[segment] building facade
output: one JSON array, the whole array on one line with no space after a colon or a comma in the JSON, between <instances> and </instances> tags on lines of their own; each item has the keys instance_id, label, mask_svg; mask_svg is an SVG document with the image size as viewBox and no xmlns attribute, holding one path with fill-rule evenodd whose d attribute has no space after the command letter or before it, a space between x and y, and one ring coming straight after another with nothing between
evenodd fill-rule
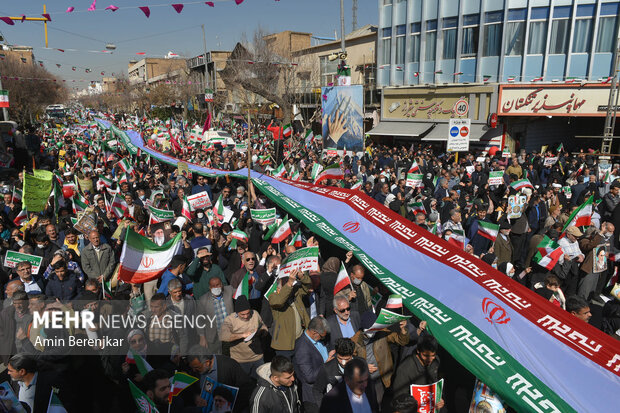
<instances>
[{"instance_id":1,"label":"building facade","mask_svg":"<svg viewBox=\"0 0 620 413\"><path fill-rule=\"evenodd\" d=\"M135 62L130 62L128 66L128 76L130 85L142 84L146 85L165 81L179 76L181 70L186 69L186 60L182 58L145 58Z\"/></svg>"},{"instance_id":2,"label":"building facade","mask_svg":"<svg viewBox=\"0 0 620 413\"><path fill-rule=\"evenodd\" d=\"M614 52L617 46L619 1L609 0L379 0L379 30L377 38L377 82L387 96L393 88L410 88L413 101L420 89L431 88L437 98L442 99L438 92L457 85L474 90L482 85L493 86L490 101L497 105L488 107L487 118L498 115L502 146L532 149L549 140L565 142L587 130L593 135L601 135L610 87L608 83L612 72ZM479 111L475 115L457 116L452 108L451 117L470 117L473 125L487 122ZM388 130L389 110L384 97L382 107L383 131ZM536 103L515 107L514 98ZM445 128L440 117L433 116L428 120ZM434 129L428 129L417 134L423 140ZM573 99L584 99L588 102L581 105ZM462 92L466 100L471 93Z\"/></svg>"}]
</instances>

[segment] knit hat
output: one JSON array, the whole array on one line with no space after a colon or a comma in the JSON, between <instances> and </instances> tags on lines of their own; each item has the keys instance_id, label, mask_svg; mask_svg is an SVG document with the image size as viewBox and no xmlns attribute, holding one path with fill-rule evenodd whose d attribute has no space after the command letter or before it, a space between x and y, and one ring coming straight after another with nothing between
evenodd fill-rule
<instances>
[{"instance_id":1,"label":"knit hat","mask_svg":"<svg viewBox=\"0 0 620 413\"><path fill-rule=\"evenodd\" d=\"M235 301L234 307L235 309L236 314L237 313L251 309L248 299L245 295L240 295Z\"/></svg>"}]
</instances>

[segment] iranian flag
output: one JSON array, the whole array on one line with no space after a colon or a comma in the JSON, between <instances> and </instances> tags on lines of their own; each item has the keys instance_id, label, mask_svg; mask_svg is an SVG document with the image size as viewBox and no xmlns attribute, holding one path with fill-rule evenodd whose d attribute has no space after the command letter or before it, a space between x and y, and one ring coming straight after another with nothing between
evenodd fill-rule
<instances>
[{"instance_id":1,"label":"iranian flag","mask_svg":"<svg viewBox=\"0 0 620 413\"><path fill-rule=\"evenodd\" d=\"M286 173L286 170L282 162L273 172L273 176L277 178L283 178Z\"/></svg>"},{"instance_id":2,"label":"iranian flag","mask_svg":"<svg viewBox=\"0 0 620 413\"><path fill-rule=\"evenodd\" d=\"M86 200L81 194L77 193L75 197L73 199L73 211L75 215L79 212L85 211L88 206Z\"/></svg>"},{"instance_id":3,"label":"iranian flag","mask_svg":"<svg viewBox=\"0 0 620 413\"><path fill-rule=\"evenodd\" d=\"M47 410L45 411L48 413L67 413L66 409L58 397L59 396L55 393L59 390L52 387L49 401Z\"/></svg>"},{"instance_id":4,"label":"iranian flag","mask_svg":"<svg viewBox=\"0 0 620 413\"><path fill-rule=\"evenodd\" d=\"M172 379L171 388L168 399L169 404L173 403L172 402L172 398L179 395L182 391L197 381L198 381L198 378L194 377L183 372L176 372Z\"/></svg>"},{"instance_id":5,"label":"iranian flag","mask_svg":"<svg viewBox=\"0 0 620 413\"><path fill-rule=\"evenodd\" d=\"M385 308L390 309L398 309L403 307L402 298L402 296L398 294L393 294L388 297L388 299Z\"/></svg>"},{"instance_id":6,"label":"iranian flag","mask_svg":"<svg viewBox=\"0 0 620 413\"><path fill-rule=\"evenodd\" d=\"M316 184L329 179L342 180L344 177L343 171L341 169L339 164L335 163L325 168L318 176L314 182Z\"/></svg>"},{"instance_id":7,"label":"iranian flag","mask_svg":"<svg viewBox=\"0 0 620 413\"><path fill-rule=\"evenodd\" d=\"M536 263L545 268L549 270L552 270L562 256L564 252L557 242L554 241L545 235L542 240L538 245L536 254L533 258Z\"/></svg>"},{"instance_id":8,"label":"iranian flag","mask_svg":"<svg viewBox=\"0 0 620 413\"><path fill-rule=\"evenodd\" d=\"M125 173L123 173L120 177L119 181L117 182L120 184L129 182L128 181L127 174Z\"/></svg>"},{"instance_id":9,"label":"iranian flag","mask_svg":"<svg viewBox=\"0 0 620 413\"><path fill-rule=\"evenodd\" d=\"M242 295L245 295L248 299L249 297L249 274L247 271L242 280L238 286L234 294L234 298L235 300Z\"/></svg>"},{"instance_id":10,"label":"iranian flag","mask_svg":"<svg viewBox=\"0 0 620 413\"><path fill-rule=\"evenodd\" d=\"M132 230L128 228L125 242L121 254L119 272L119 279L128 283L141 284L159 278L167 268L173 257L182 245L181 232L177 236L160 246L157 245L149 239L138 234Z\"/></svg>"},{"instance_id":11,"label":"iranian flag","mask_svg":"<svg viewBox=\"0 0 620 413\"><path fill-rule=\"evenodd\" d=\"M162 222L169 221L174 219L174 211L168 210L159 209L149 205L148 207L150 212L150 223L157 223Z\"/></svg>"},{"instance_id":12,"label":"iranian flag","mask_svg":"<svg viewBox=\"0 0 620 413\"><path fill-rule=\"evenodd\" d=\"M300 175L299 171L295 170L291 176L291 180L295 181L299 181L301 176Z\"/></svg>"},{"instance_id":13,"label":"iranian flag","mask_svg":"<svg viewBox=\"0 0 620 413\"><path fill-rule=\"evenodd\" d=\"M589 226L591 223L591 217L593 213L593 194L588 199L571 214L567 222L564 226L562 232L565 232L568 227L573 226L580 227L585 226Z\"/></svg>"},{"instance_id":14,"label":"iranian flag","mask_svg":"<svg viewBox=\"0 0 620 413\"><path fill-rule=\"evenodd\" d=\"M225 208L223 204L223 199L222 195L220 195L217 200L214 206L213 207L213 212L218 221L222 222L224 218L224 210Z\"/></svg>"},{"instance_id":15,"label":"iranian flag","mask_svg":"<svg viewBox=\"0 0 620 413\"><path fill-rule=\"evenodd\" d=\"M118 194L115 194L111 204L111 211L118 219L123 218L124 214L128 207L124 200L122 200L119 196L118 198Z\"/></svg>"},{"instance_id":16,"label":"iranian flag","mask_svg":"<svg viewBox=\"0 0 620 413\"><path fill-rule=\"evenodd\" d=\"M478 220L478 229L477 234L490 240L494 242L496 240L499 230L499 225L494 224L489 222Z\"/></svg>"},{"instance_id":17,"label":"iranian flag","mask_svg":"<svg viewBox=\"0 0 620 413\"><path fill-rule=\"evenodd\" d=\"M110 179L109 179L102 175L99 175L98 178L97 185L103 187L107 188L111 188L113 183L114 182Z\"/></svg>"},{"instance_id":18,"label":"iranian flag","mask_svg":"<svg viewBox=\"0 0 620 413\"><path fill-rule=\"evenodd\" d=\"M352 287L351 281L344 265L341 262L341 265L334 288L334 295L335 295L340 291L347 287Z\"/></svg>"},{"instance_id":19,"label":"iranian flag","mask_svg":"<svg viewBox=\"0 0 620 413\"><path fill-rule=\"evenodd\" d=\"M16 187L14 187L12 195L12 201L10 201L14 204L21 202L23 193L21 189Z\"/></svg>"},{"instance_id":20,"label":"iranian flag","mask_svg":"<svg viewBox=\"0 0 620 413\"><path fill-rule=\"evenodd\" d=\"M585 163L582 163L577 171L576 170L575 176L578 176L582 174L584 169L585 169Z\"/></svg>"},{"instance_id":21,"label":"iranian flag","mask_svg":"<svg viewBox=\"0 0 620 413\"><path fill-rule=\"evenodd\" d=\"M117 164L124 172L132 175L134 174L134 170L130 159L126 157L119 161Z\"/></svg>"},{"instance_id":22,"label":"iranian flag","mask_svg":"<svg viewBox=\"0 0 620 413\"><path fill-rule=\"evenodd\" d=\"M14 221L13 221L16 226L21 227L27 220L28 215L26 209L22 209L20 213L15 217Z\"/></svg>"},{"instance_id":23,"label":"iranian flag","mask_svg":"<svg viewBox=\"0 0 620 413\"><path fill-rule=\"evenodd\" d=\"M132 381L128 379L130 390L135 403L137 405L139 413L159 413L159 411L156 407L154 403L149 399L147 395L140 390Z\"/></svg>"},{"instance_id":24,"label":"iranian flag","mask_svg":"<svg viewBox=\"0 0 620 413\"><path fill-rule=\"evenodd\" d=\"M286 137L290 137L292 134L292 128L291 124L287 124L283 126L283 136Z\"/></svg>"},{"instance_id":25,"label":"iranian flag","mask_svg":"<svg viewBox=\"0 0 620 413\"><path fill-rule=\"evenodd\" d=\"M290 227L289 223L288 214L285 218L274 231L271 243L276 244L282 242L292 233Z\"/></svg>"},{"instance_id":26,"label":"iranian flag","mask_svg":"<svg viewBox=\"0 0 620 413\"><path fill-rule=\"evenodd\" d=\"M426 215L426 210L422 202L420 201L413 201L415 202L411 202L407 205L410 210L412 214L422 213Z\"/></svg>"},{"instance_id":27,"label":"iranian flag","mask_svg":"<svg viewBox=\"0 0 620 413\"><path fill-rule=\"evenodd\" d=\"M323 169L323 167L322 165L318 163L314 163L312 169L311 174L311 178L314 182L316 180L320 173Z\"/></svg>"},{"instance_id":28,"label":"iranian flag","mask_svg":"<svg viewBox=\"0 0 620 413\"><path fill-rule=\"evenodd\" d=\"M529 188L533 189L533 186L528 179L522 179L514 182L509 185L517 191L519 191L525 188Z\"/></svg>"},{"instance_id":29,"label":"iranian flag","mask_svg":"<svg viewBox=\"0 0 620 413\"><path fill-rule=\"evenodd\" d=\"M295 248L299 248L303 247L303 241L302 237L301 232L299 229L297 232L292 238L288 245L289 246L294 246Z\"/></svg>"},{"instance_id":30,"label":"iranian flag","mask_svg":"<svg viewBox=\"0 0 620 413\"><path fill-rule=\"evenodd\" d=\"M241 241L247 243L249 239L247 234L243 231L237 228L235 228L231 233L231 237L237 241Z\"/></svg>"},{"instance_id":31,"label":"iranian flag","mask_svg":"<svg viewBox=\"0 0 620 413\"><path fill-rule=\"evenodd\" d=\"M8 108L9 106L9 94L8 90L0 90L0 108Z\"/></svg>"},{"instance_id":32,"label":"iranian flag","mask_svg":"<svg viewBox=\"0 0 620 413\"><path fill-rule=\"evenodd\" d=\"M452 230L452 234L451 234L449 239L448 240L449 243L455 246L460 249L464 249L465 245L465 238L464 231L460 230Z\"/></svg>"},{"instance_id":33,"label":"iranian flag","mask_svg":"<svg viewBox=\"0 0 620 413\"><path fill-rule=\"evenodd\" d=\"M306 146L310 144L314 138L314 135L312 130L308 130L305 135L305 144Z\"/></svg>"},{"instance_id":34,"label":"iranian flag","mask_svg":"<svg viewBox=\"0 0 620 413\"><path fill-rule=\"evenodd\" d=\"M130 349L125 359L127 363L131 364L135 364L139 372L142 376L146 375L150 371L154 369L146 360L143 356Z\"/></svg>"},{"instance_id":35,"label":"iranian flag","mask_svg":"<svg viewBox=\"0 0 620 413\"><path fill-rule=\"evenodd\" d=\"M191 213L192 209L190 204L187 198L188 197L184 195L183 199L183 203L181 215L191 221Z\"/></svg>"},{"instance_id":36,"label":"iranian flag","mask_svg":"<svg viewBox=\"0 0 620 413\"><path fill-rule=\"evenodd\" d=\"M350 189L353 190L354 190L358 189L362 187L362 183L363 182L359 181L358 182L353 185L352 185Z\"/></svg>"},{"instance_id":37,"label":"iranian flag","mask_svg":"<svg viewBox=\"0 0 620 413\"><path fill-rule=\"evenodd\" d=\"M408 172L408 174L419 173L420 171L420 169L416 161L414 160Z\"/></svg>"}]
</instances>

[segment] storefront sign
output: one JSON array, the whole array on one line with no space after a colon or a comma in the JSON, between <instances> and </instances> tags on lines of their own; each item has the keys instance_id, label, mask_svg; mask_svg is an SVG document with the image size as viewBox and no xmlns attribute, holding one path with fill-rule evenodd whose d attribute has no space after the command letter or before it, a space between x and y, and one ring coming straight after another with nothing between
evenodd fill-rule
<instances>
[{"instance_id":1,"label":"storefront sign","mask_svg":"<svg viewBox=\"0 0 620 413\"><path fill-rule=\"evenodd\" d=\"M498 116L546 116L550 115L557 116L605 116L609 97L609 86L597 84L583 86L565 85L531 86L511 85L501 86L498 112Z\"/></svg>"}]
</instances>

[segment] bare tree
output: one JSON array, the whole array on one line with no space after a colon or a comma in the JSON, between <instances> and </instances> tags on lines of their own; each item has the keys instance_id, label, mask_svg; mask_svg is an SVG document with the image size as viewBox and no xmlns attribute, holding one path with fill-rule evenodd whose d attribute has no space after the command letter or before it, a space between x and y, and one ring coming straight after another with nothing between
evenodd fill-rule
<instances>
[{"instance_id":1,"label":"bare tree","mask_svg":"<svg viewBox=\"0 0 620 413\"><path fill-rule=\"evenodd\" d=\"M228 59L226 66L220 73L228 89L233 91L241 89L261 97L267 101L278 105L283 113L284 122L290 122L293 117L292 109L296 99L296 91L299 85L299 79L295 74L297 65L291 61L291 56L282 51L277 52L274 46L265 39L267 33L259 27L254 34L251 42L238 43ZM243 99L249 101L254 99Z\"/></svg>"},{"instance_id":2,"label":"bare tree","mask_svg":"<svg viewBox=\"0 0 620 413\"><path fill-rule=\"evenodd\" d=\"M21 124L31 121L38 115L44 114L45 106L56 103L65 103L68 99L68 91L61 79L54 76L43 67L29 63L23 63L20 59L9 56L0 61L0 72L3 76L2 80L3 88L9 91L10 106L9 111L9 116Z\"/></svg>"}]
</instances>

